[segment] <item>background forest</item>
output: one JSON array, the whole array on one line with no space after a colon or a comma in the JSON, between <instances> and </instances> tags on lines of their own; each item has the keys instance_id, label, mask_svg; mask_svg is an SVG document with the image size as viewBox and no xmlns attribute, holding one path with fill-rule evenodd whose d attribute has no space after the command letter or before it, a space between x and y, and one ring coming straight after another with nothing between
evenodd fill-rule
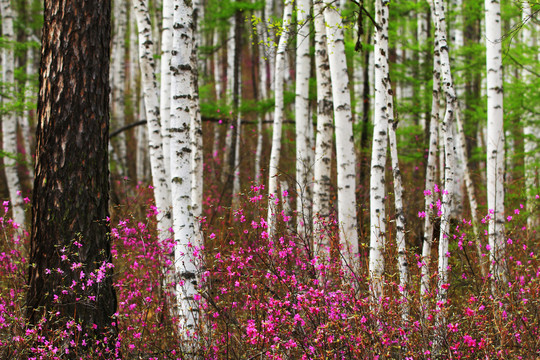
<instances>
[{"instance_id":1,"label":"background forest","mask_svg":"<svg viewBox=\"0 0 540 360\"><path fill-rule=\"evenodd\" d=\"M540 3L535 1L399 0L394 1L250 0L112 0L110 33L108 174L96 169L88 178L109 177L109 214L89 223L105 222L108 234L95 241L83 231L67 231L46 250L57 263L36 260L36 219L45 198L33 188L48 183L40 177L40 134L47 111L38 108L44 97L45 51L40 49L47 30L42 2L31 0L1 0L1 151L0 194L4 207L0 225L0 358L6 359L413 359L531 359L540 357L540 189L539 168L540 108L539 20ZM83 221L85 211L67 212L62 218L48 217L52 229ZM81 308L108 315L103 324L79 312ZM112 317L101 306L105 292L114 309ZM50 276L52 285L35 290L35 281ZM48 304L34 305L32 296L41 290ZM58 135L64 150L79 140ZM88 251L100 254L100 262L84 259ZM92 157L81 151L75 167ZM96 204L103 196L98 192L87 201Z\"/></svg>"}]
</instances>

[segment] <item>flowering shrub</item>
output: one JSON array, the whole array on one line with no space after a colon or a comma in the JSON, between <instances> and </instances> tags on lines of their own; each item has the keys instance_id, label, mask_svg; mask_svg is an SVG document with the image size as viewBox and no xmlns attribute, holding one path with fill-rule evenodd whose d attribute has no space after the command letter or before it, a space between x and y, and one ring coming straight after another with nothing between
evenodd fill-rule
<instances>
[{"instance_id":1,"label":"flowering shrub","mask_svg":"<svg viewBox=\"0 0 540 360\"><path fill-rule=\"evenodd\" d=\"M407 293L400 287L395 260L397 253L392 226L389 230L385 256L386 269L383 299L375 300L370 294L366 246L362 243L354 264L343 264L337 236L338 225L334 218L321 218L318 236L328 237L330 246L313 253L308 230L304 238L295 232L293 215L286 212L285 198L272 197L277 216L277 237L269 235L264 187L253 185L250 192L243 195L240 208L228 209L213 198L217 193L208 195L205 217L200 220L205 236L204 249L192 248L202 265L199 293L192 300L200 310L196 355L182 340L175 311L172 252L175 243L171 238L161 243L156 234L156 212L150 201L151 189L140 187L122 200L127 206L119 206L113 215L111 231L113 262L105 264L94 273L86 274L76 254L77 244L85 239L74 239L70 248L61 249L69 270L77 273L80 281L65 289L56 289L59 300L65 291L76 293L81 301L93 301L84 294L89 281L99 282L106 268L113 268L118 307L115 318L118 334L99 343L73 320L50 328L43 325L55 321L54 314L33 328L26 323L24 304L26 292L28 234L6 217L0 219L0 359L62 359L67 356L86 359L252 359L367 359L390 358L417 359L452 358L456 359L499 358L531 359L539 357L540 319L540 277L539 244L534 241L536 234L525 226L525 213L519 205L508 215L505 265L508 273L506 282L498 281L493 289L491 276L482 277L481 266L488 268L487 227L489 212L482 222L479 238L475 238L470 221L453 222L449 251L449 283L441 285L448 291L448 303L437 302L436 245L430 264L430 293L419 294L420 270L423 260L414 247L408 253L410 273ZM128 211L128 207L147 208L146 213ZM402 313L405 302L410 310L406 318ZM483 245L481 256L476 251L478 242ZM411 213L418 214L418 209L410 209Z\"/></svg>"}]
</instances>

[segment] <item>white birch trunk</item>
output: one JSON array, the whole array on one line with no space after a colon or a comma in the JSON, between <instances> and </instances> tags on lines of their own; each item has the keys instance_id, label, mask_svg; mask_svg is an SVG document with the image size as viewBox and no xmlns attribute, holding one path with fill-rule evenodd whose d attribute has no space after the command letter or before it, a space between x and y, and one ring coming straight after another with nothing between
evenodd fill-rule
<instances>
[{"instance_id":1,"label":"white birch trunk","mask_svg":"<svg viewBox=\"0 0 540 360\"><path fill-rule=\"evenodd\" d=\"M129 8L129 43L130 45L128 49L129 66L128 67L129 74L127 78L128 83L128 87L130 90L130 94L132 102L133 110L136 113L138 110L138 102L140 98L140 94L136 90L137 86L137 82L140 78L139 52L138 51L139 46L138 43L138 39L137 22L134 9L131 5Z\"/></svg>"},{"instance_id":2,"label":"white birch trunk","mask_svg":"<svg viewBox=\"0 0 540 360\"><path fill-rule=\"evenodd\" d=\"M136 167L136 171L137 181L140 182L145 181L148 177L148 167L149 163L148 152L148 126L138 126L136 133L137 145L136 156L137 160ZM138 110L138 119L141 121L146 119L146 113L144 103L144 99L141 93Z\"/></svg>"},{"instance_id":3,"label":"white birch trunk","mask_svg":"<svg viewBox=\"0 0 540 360\"><path fill-rule=\"evenodd\" d=\"M452 206L452 201L455 188L454 170L455 166L455 143L453 135L453 124L456 108L457 101L452 78L449 56L447 37L446 22L444 6L442 0L436 0L432 3L433 11L433 20L435 24L436 34L438 41L441 64L442 86L445 94L446 102L446 108L444 118L441 124L442 136L444 140L445 165L444 172L444 185L442 197L441 216L438 256L438 287L437 300L438 304L442 304L443 308L446 307L447 301L448 265L449 249L450 218ZM436 338L434 344L435 352L440 351L440 347L445 333L445 328L446 318L444 309L441 314L440 312L436 314L435 324L436 330Z\"/></svg>"},{"instance_id":4,"label":"white birch trunk","mask_svg":"<svg viewBox=\"0 0 540 360\"><path fill-rule=\"evenodd\" d=\"M158 89L155 74L155 69L152 34L150 20L147 5L147 0L133 0L135 13L137 20L139 39L139 60L141 71L141 77L148 129L149 151L152 177L156 206L159 212L158 217L158 229L162 240L169 237L169 230L172 226L170 189L168 184L169 182L165 171L159 111Z\"/></svg>"},{"instance_id":5,"label":"white birch trunk","mask_svg":"<svg viewBox=\"0 0 540 360\"><path fill-rule=\"evenodd\" d=\"M14 14L11 5L10 0L2 0L0 4L2 19L2 34L3 38L6 43L1 51L2 69L2 80L4 84L3 94L8 94L3 96L3 107L8 110L2 117L2 135L3 151L7 154L3 158L5 175L10 198L13 220L18 224L25 227L25 217L23 205L23 197L21 191L20 179L17 170L17 159L19 155L17 149L17 113L13 107L15 100L15 82L14 73L15 61L13 48L15 40L13 21Z\"/></svg>"},{"instance_id":6,"label":"white birch trunk","mask_svg":"<svg viewBox=\"0 0 540 360\"><path fill-rule=\"evenodd\" d=\"M438 135L439 139L438 144L439 153L438 164L438 173L439 177L438 178L440 187L444 187L444 177L445 159L444 144L445 142L442 127L442 121L439 121L438 126ZM439 119L444 118L444 107L439 113ZM439 107L440 110L440 104Z\"/></svg>"},{"instance_id":7,"label":"white birch trunk","mask_svg":"<svg viewBox=\"0 0 540 360\"><path fill-rule=\"evenodd\" d=\"M385 185L385 176L387 145L388 113L394 109L389 109L386 95L390 89L390 82L388 78L388 61L387 57L388 51L388 1L376 0L375 5L375 22L380 26L375 31L374 47L375 65L375 73L374 126L370 181L370 247L369 270L371 279L372 295L377 302L383 294L384 251L386 233Z\"/></svg>"},{"instance_id":8,"label":"white birch trunk","mask_svg":"<svg viewBox=\"0 0 540 360\"><path fill-rule=\"evenodd\" d=\"M311 67L309 25L308 21L311 11L310 0L297 0L297 20L298 24L297 35L296 58L296 86L295 109L296 131L296 198L297 226L298 232L301 237L305 235L305 229L311 219L310 213L312 200L311 181L312 176L311 172L312 166L312 140L310 136L309 101L309 82Z\"/></svg>"},{"instance_id":9,"label":"white birch trunk","mask_svg":"<svg viewBox=\"0 0 540 360\"><path fill-rule=\"evenodd\" d=\"M230 20L230 26L227 41L227 61L226 84L226 101L232 110L233 104L235 76L234 69L234 61L236 49L236 39L235 35L236 21L236 17L234 14ZM226 183L229 176L231 176L231 171L235 171L231 167L230 158L231 160L231 153L235 150L232 148L233 142L233 138L235 135L235 127L231 111L231 114L227 114L228 119L230 122L227 126L225 138L225 145L223 153L222 182Z\"/></svg>"},{"instance_id":10,"label":"white birch trunk","mask_svg":"<svg viewBox=\"0 0 540 360\"><path fill-rule=\"evenodd\" d=\"M213 36L213 45L216 49L213 55L214 82L216 95L216 102L221 105L222 93L222 80L223 82L222 74L222 70L220 44L220 38L218 30L215 30ZM214 125L214 137L213 148L212 153L214 158L219 158L220 148L220 125L217 121Z\"/></svg>"},{"instance_id":11,"label":"white birch trunk","mask_svg":"<svg viewBox=\"0 0 540 360\"><path fill-rule=\"evenodd\" d=\"M462 167L463 172L459 175L455 175L463 179L467 193L467 195L471 212L471 219L473 226L473 230L476 241L476 248L480 261L482 258L482 244L479 236L478 223L478 214L477 216L478 208L475 192L474 185L472 181L471 173L467 159L466 141L463 124L458 106L455 114L457 131L457 142L456 140L457 150L456 154L459 158L464 159L462 164L463 168ZM487 275L487 271L482 263L480 263L481 272L484 277Z\"/></svg>"},{"instance_id":12,"label":"white birch trunk","mask_svg":"<svg viewBox=\"0 0 540 360\"><path fill-rule=\"evenodd\" d=\"M29 46L26 52L27 56L26 69L25 94L25 109L23 113L23 117L20 122L23 144L25 151L25 156L30 179L33 181L34 175L34 168L31 147L31 143L33 136L31 132L32 114L33 113L30 109L32 103L35 103L36 99L36 90L31 81L31 77L35 74L35 50L33 47ZM35 41L33 35L27 40Z\"/></svg>"},{"instance_id":13,"label":"white birch trunk","mask_svg":"<svg viewBox=\"0 0 540 360\"><path fill-rule=\"evenodd\" d=\"M538 188L536 176L538 169L538 159L535 163L535 153L538 157L538 143L540 140L540 130L537 125L533 123L533 120L530 114L526 112L523 116L524 130L524 148L525 156L524 160L525 170L525 186L527 193L527 210L529 213L527 220L527 227L531 230L537 227L540 221L533 211L534 207L534 197L537 193ZM527 47L534 48L534 36L533 25L531 20L532 12L528 1L523 1L522 18L523 25L522 34L522 40ZM529 83L532 79L531 75L523 68L521 71L521 80Z\"/></svg>"},{"instance_id":14,"label":"white birch trunk","mask_svg":"<svg viewBox=\"0 0 540 360\"><path fill-rule=\"evenodd\" d=\"M398 254L398 268L400 279L400 284L399 289L403 298L402 309L402 318L406 324L409 317L408 294L408 279L409 275L407 254L406 245L406 221L403 203L403 184L399 166L396 133L397 124L394 120L393 111L393 101L391 93L387 93L387 101L389 109L388 114L388 122L389 144L391 156L394 185L395 210L396 214L396 242Z\"/></svg>"},{"instance_id":15,"label":"white birch trunk","mask_svg":"<svg viewBox=\"0 0 540 360\"><path fill-rule=\"evenodd\" d=\"M199 89L198 85L199 73L199 66L201 63L198 58L198 49L203 36L200 36L199 23L193 22L193 42L191 60L192 73L191 78L191 97L190 118L191 116L190 136L192 144L191 149L192 179L191 177L191 194L192 210L194 218L196 237L197 235L197 243L202 244L202 234L199 223L196 219L202 216L203 192L203 165L204 161L203 154L203 133L199 99ZM195 18L200 20L202 12L202 8L200 0L195 0L193 3L193 13Z\"/></svg>"},{"instance_id":16,"label":"white birch trunk","mask_svg":"<svg viewBox=\"0 0 540 360\"><path fill-rule=\"evenodd\" d=\"M437 36L434 40L433 73L432 100L428 156L426 170L426 180L424 196L425 196L425 204L424 235L422 253L421 283L420 294L422 296L430 292L430 273L429 269L430 265L433 240L438 234L433 234L434 228L432 221L435 214L434 208L435 204L434 188L437 171L437 151L439 134L440 88L440 74L441 68ZM427 309L423 308L422 312L424 315Z\"/></svg>"},{"instance_id":17,"label":"white birch trunk","mask_svg":"<svg viewBox=\"0 0 540 360\"><path fill-rule=\"evenodd\" d=\"M488 209L493 211L488 228L488 239L490 247L491 273L498 280L504 280L504 195L504 165L505 161L503 119L503 89L502 66L502 44L500 2L496 0L485 0L486 44L487 92L487 190Z\"/></svg>"},{"instance_id":18,"label":"white birch trunk","mask_svg":"<svg viewBox=\"0 0 540 360\"><path fill-rule=\"evenodd\" d=\"M314 5L315 40L315 65L317 81L317 131L315 153L313 199L313 209L314 221L313 225L314 243L313 247L315 256L330 253L325 250L330 246L330 240L324 228L326 223L329 219L331 209L330 202L331 171L333 136L333 110L331 80L327 50L326 31L323 13L323 5L321 0L315 0Z\"/></svg>"},{"instance_id":19,"label":"white birch trunk","mask_svg":"<svg viewBox=\"0 0 540 360\"><path fill-rule=\"evenodd\" d=\"M173 0L163 0L163 15L162 22L161 45L161 70L160 93L160 112L161 130L163 154L166 176L170 179L170 170L171 166L170 153L170 142L171 136L169 131L170 125L170 121L171 81L171 74L170 63L171 59L172 37L173 9Z\"/></svg>"},{"instance_id":20,"label":"white birch trunk","mask_svg":"<svg viewBox=\"0 0 540 360\"><path fill-rule=\"evenodd\" d=\"M417 14L417 39L420 50L418 57L418 67L420 71L421 77L423 78L425 64L426 60L425 55L428 46L428 30L429 26L428 21L428 15L426 9L427 2L424 0L418 0L416 5L420 7ZM422 110L426 104L425 105L423 93L428 89L422 81L418 85L419 96L422 100L421 99L421 104ZM423 112L420 115L419 123L423 130L426 126L426 119Z\"/></svg>"},{"instance_id":21,"label":"white birch trunk","mask_svg":"<svg viewBox=\"0 0 540 360\"><path fill-rule=\"evenodd\" d=\"M332 0L325 0L324 16L327 29L329 61L332 85L333 102L335 122L336 148L338 200L338 214L340 233L340 243L344 255L343 259L352 267L354 258L358 253L358 242L356 208L356 164L353 133L353 121L349 88L349 79L345 54L344 37L340 14L336 9L331 6Z\"/></svg>"},{"instance_id":22,"label":"white birch trunk","mask_svg":"<svg viewBox=\"0 0 540 360\"><path fill-rule=\"evenodd\" d=\"M196 241L191 197L192 189L192 141L190 135L192 121L190 111L192 107L192 68L194 59L192 54L193 42L193 9L190 1L174 0L173 37L171 56L171 98L170 127L171 141L170 145L171 157L171 183L173 210L173 226L176 243L175 248L175 265L179 280L176 288L180 323L182 331L190 332L195 329L199 317L197 304L194 300L194 296L197 292L198 268L197 260L193 254L195 247L200 246ZM193 334L186 334L187 339Z\"/></svg>"},{"instance_id":23,"label":"white birch trunk","mask_svg":"<svg viewBox=\"0 0 540 360\"><path fill-rule=\"evenodd\" d=\"M277 48L275 38L267 29L271 28L270 27L271 21L271 17L273 14L273 10L274 0L265 0L264 17L265 30L266 34L265 35L266 39L265 43L267 51L266 50L266 55L269 66L267 68L267 79L269 79L270 85L275 83L275 75L274 73L276 68L276 53L274 49Z\"/></svg>"},{"instance_id":24,"label":"white birch trunk","mask_svg":"<svg viewBox=\"0 0 540 360\"><path fill-rule=\"evenodd\" d=\"M239 105L236 116L235 130L234 134L235 138L234 159L233 170L233 187L232 191L233 201L233 208L237 208L239 205L240 181L240 147L242 127L241 124L241 117L242 115L240 110L241 100L242 95L241 82L239 82L238 91L238 103Z\"/></svg>"},{"instance_id":25,"label":"white birch trunk","mask_svg":"<svg viewBox=\"0 0 540 360\"><path fill-rule=\"evenodd\" d=\"M354 86L355 108L355 113L354 111L355 119L355 123L360 124L362 119L363 111L363 94L364 72L362 67L363 61L363 57L358 55L354 57L354 63L353 76Z\"/></svg>"},{"instance_id":26,"label":"white birch trunk","mask_svg":"<svg viewBox=\"0 0 540 360\"><path fill-rule=\"evenodd\" d=\"M281 147L282 127L284 112L284 78L286 49L289 38L292 15L292 1L287 1L284 8L282 25L283 29L279 42L276 54L274 91L275 101L273 129L272 142L269 167L269 177L268 188L269 200L267 221L268 225L268 232L271 237L275 235L276 226L275 201L279 198L278 189L278 175Z\"/></svg>"},{"instance_id":27,"label":"white birch trunk","mask_svg":"<svg viewBox=\"0 0 540 360\"><path fill-rule=\"evenodd\" d=\"M459 79L455 79L455 88L457 99L455 116L454 131L456 135L455 141L457 150L456 154L455 181L455 188L452 211L452 218L456 219L461 217L463 212L464 192L464 179L467 166L467 152L461 151L467 144L461 141L466 139L460 136L459 125L460 127L459 112L459 106L464 97L464 83ZM461 58L457 55L464 44L463 30L462 0L451 0L452 12L455 14L454 23L450 30L450 44L454 54L450 60L454 64L459 68L462 63Z\"/></svg>"},{"instance_id":28,"label":"white birch trunk","mask_svg":"<svg viewBox=\"0 0 540 360\"><path fill-rule=\"evenodd\" d=\"M263 101L268 98L267 79L267 56L266 58L267 35L264 21L262 21L257 24L257 29L259 44L258 43L259 57L259 61L258 65L259 69L259 97L258 101ZM263 121L267 119L268 115L267 113L262 114L258 113L257 132L257 144L255 158L255 172L254 177L255 181L258 181L261 175L261 161L263 145ZM263 14L259 12L259 17L263 18Z\"/></svg>"},{"instance_id":29,"label":"white birch trunk","mask_svg":"<svg viewBox=\"0 0 540 360\"><path fill-rule=\"evenodd\" d=\"M114 0L114 12L115 20L111 59L112 57L111 72L112 82L111 89L112 101L111 105L112 119L116 128L122 128L125 124L125 96L124 92L126 79L125 66L125 40L127 21L127 3L122 0ZM117 135L116 146L118 153L117 157L119 162L118 166L121 174L126 174L127 168L127 152L125 131Z\"/></svg>"}]
</instances>

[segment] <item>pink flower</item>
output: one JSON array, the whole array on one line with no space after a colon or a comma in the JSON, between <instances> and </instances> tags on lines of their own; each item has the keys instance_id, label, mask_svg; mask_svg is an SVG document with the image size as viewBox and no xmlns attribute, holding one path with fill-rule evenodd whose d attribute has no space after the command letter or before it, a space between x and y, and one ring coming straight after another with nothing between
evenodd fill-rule
<instances>
[{"instance_id":1,"label":"pink flower","mask_svg":"<svg viewBox=\"0 0 540 360\"><path fill-rule=\"evenodd\" d=\"M422 212L418 212L418 217L421 218L425 218L426 214L424 211L420 211Z\"/></svg>"}]
</instances>

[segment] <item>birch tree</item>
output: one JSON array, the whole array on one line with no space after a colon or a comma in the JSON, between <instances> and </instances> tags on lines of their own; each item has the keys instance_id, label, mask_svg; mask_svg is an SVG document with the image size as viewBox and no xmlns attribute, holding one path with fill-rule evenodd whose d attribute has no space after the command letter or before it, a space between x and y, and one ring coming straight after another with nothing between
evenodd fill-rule
<instances>
[{"instance_id":1,"label":"birch tree","mask_svg":"<svg viewBox=\"0 0 540 360\"><path fill-rule=\"evenodd\" d=\"M278 198L278 175L281 147L282 127L284 112L284 94L283 90L284 84L284 78L286 49L289 38L292 18L292 1L287 0L283 12L283 19L281 33L277 49L275 61L275 75L274 90L275 102L272 141L270 159L268 172L269 174L268 189L269 199L267 222L270 236L275 235L276 225L276 218L274 214L275 208L275 202Z\"/></svg>"},{"instance_id":2,"label":"birch tree","mask_svg":"<svg viewBox=\"0 0 540 360\"><path fill-rule=\"evenodd\" d=\"M179 0L174 0L173 35L171 66L172 75L171 92L171 120L170 124L171 146L171 183L173 210L173 225L175 240L175 264L177 273L179 277L176 287L179 314L181 322L181 328L185 331L188 338L196 326L198 318L198 308L194 300L194 296L197 292L198 271L197 260L194 256L195 247L201 246L196 241L192 208L191 190L192 152L190 135L191 123L190 110L192 106L191 101L192 92L191 88L193 79L192 75L193 57L192 51L193 43L193 9L191 1Z\"/></svg>"},{"instance_id":3,"label":"birch tree","mask_svg":"<svg viewBox=\"0 0 540 360\"><path fill-rule=\"evenodd\" d=\"M315 0L313 5L315 33L315 66L317 81L317 132L315 149L313 201L313 208L314 222L313 226L314 242L314 254L316 255L330 245L329 238L324 232L324 221L328 220L331 211L330 200L331 172L331 162L333 127L333 110L331 80L327 50L327 41L326 31L323 13L323 7L322 0Z\"/></svg>"},{"instance_id":4,"label":"birch tree","mask_svg":"<svg viewBox=\"0 0 540 360\"><path fill-rule=\"evenodd\" d=\"M267 36L264 18L264 14L261 11L257 13L262 20L257 24L258 46L258 50L259 54L258 59L258 74L259 78L258 85L258 92L259 100L265 100L268 98L267 73L267 55L266 57ZM261 161L263 146L263 142L264 138L263 133L263 123L268 117L268 113L258 113L257 130L257 145L255 155L255 166L254 179L258 180L261 175Z\"/></svg>"},{"instance_id":5,"label":"birch tree","mask_svg":"<svg viewBox=\"0 0 540 360\"><path fill-rule=\"evenodd\" d=\"M487 192L488 208L491 214L488 229L488 240L490 248L491 273L497 280L503 280L504 245L504 167L505 163L503 117L503 95L501 27L500 4L498 0L485 0L486 56L487 82Z\"/></svg>"},{"instance_id":6,"label":"birch tree","mask_svg":"<svg viewBox=\"0 0 540 360\"><path fill-rule=\"evenodd\" d=\"M399 289L403 297L402 312L402 318L407 321L409 314L409 308L407 303L408 293L408 265L406 245L406 221L403 202L403 184L399 165L396 134L397 123L394 119L393 110L393 105L392 92L387 93L388 119L388 123L389 145L391 157L394 189L396 234L396 242L398 254L398 268L400 280L400 284Z\"/></svg>"},{"instance_id":7,"label":"birch tree","mask_svg":"<svg viewBox=\"0 0 540 360\"><path fill-rule=\"evenodd\" d=\"M158 228L161 239L165 239L169 237L169 230L172 226L172 220L170 212L171 202L169 183L165 169L162 142L158 94L158 88L155 73L155 65L153 51L154 43L152 39L152 32L149 14L147 4L147 0L132 0L133 2L137 22L139 38L139 61L141 69L141 78L148 130L149 150L150 161L156 206L158 210Z\"/></svg>"},{"instance_id":8,"label":"birch tree","mask_svg":"<svg viewBox=\"0 0 540 360\"><path fill-rule=\"evenodd\" d=\"M32 117L33 117L30 104L35 102L35 90L32 84L32 75L36 73L35 68L36 51L33 46L28 46L26 53L27 58L26 65L26 71L25 92L24 96L25 102L25 109L23 112L23 117L20 122L23 145L28 165L29 176L33 181L34 177L34 168L31 147L31 143L33 136L31 130ZM29 36L28 40L33 42L38 43L33 35Z\"/></svg>"},{"instance_id":9,"label":"birch tree","mask_svg":"<svg viewBox=\"0 0 540 360\"><path fill-rule=\"evenodd\" d=\"M538 141L540 130L537 125L533 123L533 119L529 113L525 113L523 117L525 142L524 146L525 156L525 182L527 193L527 209L529 213L527 220L527 225L529 229L534 229L539 223L539 219L533 214L534 204L534 190L538 188L536 177L537 167L535 160L538 156ZM534 33L533 24L531 19L532 13L531 8L527 0L523 2L522 17L523 28L522 33L522 40L530 49L534 48ZM522 81L531 81L531 76L525 69L521 69L521 75Z\"/></svg>"},{"instance_id":10,"label":"birch tree","mask_svg":"<svg viewBox=\"0 0 540 360\"><path fill-rule=\"evenodd\" d=\"M436 0L430 4L433 9L433 19L435 26L441 64L441 71L443 88L446 100L446 107L444 117L441 123L442 137L444 141L444 187L442 197L442 203L440 211L441 217L438 256L438 285L437 302L444 308L447 302L448 264L449 253L448 253L450 226L450 218L452 206L452 198L455 187L454 171L455 163L455 144L453 134L453 124L456 108L456 104L457 100L453 83L450 64L444 5L441 0ZM441 343L445 331L444 327L446 321L444 315L440 312L436 314L436 320L437 338L434 344L437 353L440 349Z\"/></svg>"},{"instance_id":11,"label":"birch tree","mask_svg":"<svg viewBox=\"0 0 540 360\"><path fill-rule=\"evenodd\" d=\"M440 82L440 73L441 69L438 38L435 36L434 43L432 97L431 116L429 130L429 143L428 156L426 170L426 179L424 195L425 196L424 227L424 234L422 252L421 284L420 291L421 297L430 292L430 274L429 270L430 266L433 240L436 234L434 236L434 229L432 220L435 216L434 208L435 204L434 187L436 178L438 135L438 131L440 104L439 100ZM432 9L432 18L433 16L433 6ZM421 310L426 311L426 309Z\"/></svg>"},{"instance_id":12,"label":"birch tree","mask_svg":"<svg viewBox=\"0 0 540 360\"><path fill-rule=\"evenodd\" d=\"M114 33L112 45L112 53L111 76L112 80L111 91L112 101L111 112L113 121L116 127L121 128L125 125L125 96L124 92L126 79L125 66L125 40L127 21L127 3L123 0L115 0L113 12L115 18L114 29ZM125 132L118 133L118 138L116 142L117 146L119 165L121 173L125 173L127 162L126 155L127 153Z\"/></svg>"},{"instance_id":13,"label":"birch tree","mask_svg":"<svg viewBox=\"0 0 540 360\"><path fill-rule=\"evenodd\" d=\"M191 56L191 84L190 82L191 96L190 112L191 122L190 128L191 150L191 204L194 218L202 217L203 191L203 133L201 115L199 103L199 88L198 84L199 72L198 50L202 37L196 35L199 31L197 30L199 25L198 22L199 17L202 13L202 7L201 0L195 0L193 3L193 9L192 32L193 36L192 41L193 42ZM202 241L202 235L198 226L195 229L199 242ZM195 224L195 219L192 220Z\"/></svg>"},{"instance_id":14,"label":"birch tree","mask_svg":"<svg viewBox=\"0 0 540 360\"><path fill-rule=\"evenodd\" d=\"M297 38L296 61L296 85L295 108L296 132L296 189L297 199L296 203L297 211L297 225L300 236L304 235L306 223L311 217L309 209L311 209L311 194L312 142L310 129L309 108L309 82L311 67L309 25L307 21L310 14L310 0L297 0Z\"/></svg>"},{"instance_id":15,"label":"birch tree","mask_svg":"<svg viewBox=\"0 0 540 360\"><path fill-rule=\"evenodd\" d=\"M170 178L171 159L170 142L171 136L170 132L171 90L171 59L172 37L173 13L173 0L163 0L163 13L162 22L161 45L161 66L160 99L160 116L162 143L163 155L163 159L166 177Z\"/></svg>"},{"instance_id":16,"label":"birch tree","mask_svg":"<svg viewBox=\"0 0 540 360\"><path fill-rule=\"evenodd\" d=\"M17 170L17 160L18 156L17 143L17 113L13 107L15 91L14 87L15 83L14 71L15 66L14 47L15 37L13 25L13 20L14 14L11 5L10 0L1 0L0 5L2 20L2 35L6 44L2 49L1 53L2 67L2 80L5 87L3 91L9 97L3 96L3 104L7 111L2 117L2 138L3 150L5 154L3 158L7 185L11 202L13 220L20 225L25 225L25 216L23 206L23 199L21 191L20 179Z\"/></svg>"},{"instance_id":17,"label":"birch tree","mask_svg":"<svg viewBox=\"0 0 540 360\"><path fill-rule=\"evenodd\" d=\"M383 285L384 259L383 255L385 244L386 220L385 197L385 174L388 130L388 112L392 110L387 108L387 102L386 95L390 89L390 82L388 78L388 0L375 0L375 21L377 25L375 30L374 51L375 72L374 87L375 85L373 144L372 153L370 183L370 244L369 267L373 297L378 301L383 293L382 283Z\"/></svg>"},{"instance_id":18,"label":"birch tree","mask_svg":"<svg viewBox=\"0 0 540 360\"><path fill-rule=\"evenodd\" d=\"M332 85L332 94L334 111L336 143L338 210L340 244L344 253L344 260L352 265L354 256L358 254L358 242L356 208L356 164L353 133L353 120L351 106L351 100L349 88L349 79L346 60L343 28L341 24L341 16L330 0L325 0L324 16L327 28L328 46L328 53Z\"/></svg>"}]
</instances>

